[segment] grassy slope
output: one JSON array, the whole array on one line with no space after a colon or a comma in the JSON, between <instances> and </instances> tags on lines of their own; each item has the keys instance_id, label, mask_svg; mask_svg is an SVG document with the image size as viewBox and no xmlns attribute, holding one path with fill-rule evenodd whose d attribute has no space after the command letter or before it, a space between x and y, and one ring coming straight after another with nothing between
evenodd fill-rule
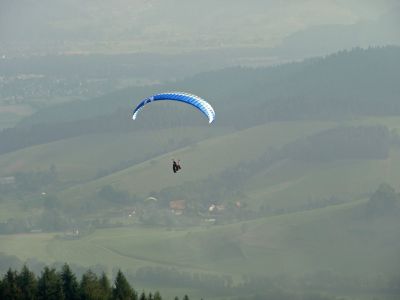
<instances>
[{"instance_id":1,"label":"grassy slope","mask_svg":"<svg viewBox=\"0 0 400 300\"><path fill-rule=\"evenodd\" d=\"M367 194L375 190L381 182L386 182L398 189L400 185L397 179L400 175L400 152L394 149L387 160L347 160L325 163L286 162L274 168L257 175L246 187L247 195L253 204L269 203L271 207L278 208L285 208L297 204L302 205L310 201L325 199L335 196L344 199L349 199Z\"/></svg>"},{"instance_id":2,"label":"grassy slope","mask_svg":"<svg viewBox=\"0 0 400 300\"><path fill-rule=\"evenodd\" d=\"M271 147L278 148L283 145L294 140L337 125L339 123L327 122L284 122L282 123L271 123L237 132L221 137L205 140L193 146L175 151L123 170L97 180L78 185L64 191L61 196L71 201L93 196L99 188L108 184L141 196L146 196L165 187L174 186L187 182L206 178L240 162L244 162L258 158ZM244 189L248 202L257 207L268 202L271 207L282 208L290 206L301 206L309 201L335 196L345 198L352 198L361 196L374 190L381 182L387 182L400 189L400 185L396 180L400 175L400 152L393 148L388 159L384 160L348 160L323 163L285 162L281 162L251 177ZM392 129L400 128L400 118L369 118L346 123L353 126L383 124ZM180 157L183 162L184 172L171 177L169 166L170 157Z\"/></svg>"},{"instance_id":3,"label":"grassy slope","mask_svg":"<svg viewBox=\"0 0 400 300\"><path fill-rule=\"evenodd\" d=\"M392 262L400 259L397 250L399 246L399 223L390 219L380 219L370 222L365 222L358 218L365 201L362 200L348 204L344 204L322 209L267 218L230 225L205 228L195 228L185 231L167 231L163 229L129 228L121 228L100 230L79 240L69 241L54 239L52 234L0 236L0 251L16 255L21 258L35 257L46 262L57 260L72 262L84 265L105 264L111 268L115 266L134 269L147 265L157 265L173 267L198 272L209 272L234 275L249 274L269 275L285 273L296 275L328 269L340 273L359 275L364 273L395 272L395 267Z\"/></svg>"},{"instance_id":4,"label":"grassy slope","mask_svg":"<svg viewBox=\"0 0 400 300\"><path fill-rule=\"evenodd\" d=\"M334 126L334 123L326 122L289 122L285 123L272 123L237 132L221 137L208 139L189 147L183 148L112 174L94 181L75 186L64 191L60 196L70 201L83 199L94 195L96 191L104 185L111 184L120 189L126 190L141 196L146 196L153 191L158 191L166 187L179 185L183 182L198 180L219 172L242 161L252 160L259 157L271 147L279 147L298 138L311 134L329 127ZM185 171L175 176L171 176L170 161L172 157L181 159Z\"/></svg>"},{"instance_id":5,"label":"grassy slope","mask_svg":"<svg viewBox=\"0 0 400 300\"><path fill-rule=\"evenodd\" d=\"M332 196L347 198L359 197L374 191L383 182L388 183L397 189L400 189L400 184L397 179L400 177L400 153L398 149L392 148L389 157L384 160L347 160L328 162L303 162L285 161L278 164L253 176L245 187L246 193L251 203L259 205L267 202L271 208L286 208L294 204L302 205L310 201L321 199L326 199ZM400 127L400 118L396 117L390 117L386 118L366 118L346 123L350 126L375 125L379 124L387 126L391 130L399 131Z\"/></svg>"},{"instance_id":6,"label":"grassy slope","mask_svg":"<svg viewBox=\"0 0 400 300\"><path fill-rule=\"evenodd\" d=\"M115 187L140 196L145 196L169 186L177 186L185 182L206 178L240 162L244 162L258 158L271 147L277 148L294 140L337 125L333 122L284 122L271 123L225 135L221 137L207 139L189 147L159 156L151 158L151 152L155 152L160 145L165 145L175 132L108 134L84 136L32 147L0 156L0 175L5 176L11 172L41 169L48 169L51 164L55 164L62 180L77 182L74 186L62 192L58 197L70 203L94 196L102 186L111 184ZM301 206L309 201L336 196L347 198L357 197L373 190L382 182L386 181L396 187L400 187L396 179L400 174L400 153L394 149L387 160L351 160L327 163L281 162L253 176L246 184L244 190L247 202L255 207L268 203L271 208L281 208ZM348 125L384 124L393 129L400 128L400 118L370 118L349 122ZM129 160L145 161L96 180L90 181L100 169L107 169ZM170 162L171 157L182 158L184 172L171 177ZM207 136L214 134L206 128L194 128L182 133L182 137L193 134ZM217 128L218 134L226 130Z\"/></svg>"},{"instance_id":7,"label":"grassy slope","mask_svg":"<svg viewBox=\"0 0 400 300\"><path fill-rule=\"evenodd\" d=\"M165 146L170 139L182 139L193 136L203 138L225 132L228 129L218 128L212 132L207 128L202 128L188 128L179 132L180 134L178 138L174 137L174 131L143 132L117 133L108 133L82 136L30 147L6 154L0 155L0 176L6 176L19 171L47 170L51 164L55 164L57 168L61 180L74 181L83 181L94 177L99 170L111 168L125 161L143 161L149 158L152 154L156 153L161 146Z\"/></svg>"}]
</instances>

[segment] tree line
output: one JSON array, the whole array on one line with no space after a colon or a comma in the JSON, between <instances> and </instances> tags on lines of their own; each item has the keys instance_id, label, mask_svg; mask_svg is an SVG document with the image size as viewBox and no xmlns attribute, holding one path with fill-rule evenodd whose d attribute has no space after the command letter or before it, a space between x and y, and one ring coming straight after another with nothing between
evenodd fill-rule
<instances>
[{"instance_id":1,"label":"tree line","mask_svg":"<svg viewBox=\"0 0 400 300\"><path fill-rule=\"evenodd\" d=\"M325 130L304 139L298 140L283 147L282 151L285 157L296 160L309 161L332 161L346 159L384 159L388 158L390 146L395 144L398 138L398 134L394 132L390 132L386 126L380 125L374 126L341 126Z\"/></svg>"},{"instance_id":2,"label":"tree line","mask_svg":"<svg viewBox=\"0 0 400 300\"><path fill-rule=\"evenodd\" d=\"M49 267L42 263L28 262L29 268L12 256L6 257L7 261L1 259L4 255L0 253L0 269L4 274L0 281L0 299L60 299L64 300L73 299L121 299L150 300L163 299L159 292L152 293L138 292L130 286L129 281L145 285L160 286L171 288L182 288L201 291L206 296L213 296L230 297L235 300L244 299L319 300L338 300L335 294L349 294L400 295L399 274L367 274L361 277L342 274L329 270L319 270L296 277L288 273L283 273L276 276L243 275L240 281L235 283L229 275L221 275L198 273L192 273L173 268L157 267L142 267L135 271L129 269L122 272L115 268L112 272L115 279L111 282L105 274L104 268L99 265L93 266L88 270L81 266L56 263ZM21 268L19 272L9 268L7 272L5 266L10 266L15 269ZM182 299L187 300L190 298L186 295ZM41 272L41 276L36 276L39 272ZM180 300L176 296L173 300ZM56 268L62 270L57 272Z\"/></svg>"},{"instance_id":3,"label":"tree line","mask_svg":"<svg viewBox=\"0 0 400 300\"><path fill-rule=\"evenodd\" d=\"M25 264L20 271L9 269L0 280L0 299L17 300L53 300L89 300L93 299L100 300L163 300L159 292L152 293L138 292L130 285L122 271L118 271L113 284L104 272L99 276L90 270L86 271L79 281L76 275L72 272L68 264L64 264L60 272L53 268L45 267L42 271L40 276L36 276ZM189 300L189 296L185 295L182 300ZM175 300L180 299L175 296Z\"/></svg>"}]
</instances>

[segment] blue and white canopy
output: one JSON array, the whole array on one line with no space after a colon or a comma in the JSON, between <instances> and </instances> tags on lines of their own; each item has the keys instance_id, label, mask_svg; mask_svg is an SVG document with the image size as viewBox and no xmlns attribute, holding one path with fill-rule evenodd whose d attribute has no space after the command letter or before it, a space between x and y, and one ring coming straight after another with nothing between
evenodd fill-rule
<instances>
[{"instance_id":1,"label":"blue and white canopy","mask_svg":"<svg viewBox=\"0 0 400 300\"><path fill-rule=\"evenodd\" d=\"M178 92L170 92L166 93L162 93L154 95L141 101L138 106L134 109L132 119L135 120L140 110L147 104L156 101L165 100L169 100L183 102L191 105L200 110L203 114L207 116L209 123L213 122L215 118L215 113L213 108L208 102L201 98L195 95L186 93Z\"/></svg>"}]
</instances>

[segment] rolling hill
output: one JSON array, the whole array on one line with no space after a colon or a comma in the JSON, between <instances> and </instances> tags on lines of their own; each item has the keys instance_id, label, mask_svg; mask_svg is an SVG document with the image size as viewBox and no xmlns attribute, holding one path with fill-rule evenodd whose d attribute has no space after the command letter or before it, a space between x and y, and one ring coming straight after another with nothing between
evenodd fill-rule
<instances>
[{"instance_id":1,"label":"rolling hill","mask_svg":"<svg viewBox=\"0 0 400 300\"><path fill-rule=\"evenodd\" d=\"M313 119L337 119L342 120L358 116L395 115L400 111L397 99L399 89L396 80L400 75L400 47L383 47L383 48L357 49L339 52L328 56L310 59L301 62L285 64L266 68L229 68L217 71L202 73L186 79L153 86L127 88L91 100L66 103L44 109L23 120L20 125L28 127L40 123L74 122L81 120L108 115L119 109L130 112L140 100L159 91L172 90L190 91L201 96L210 102L218 113L216 125L233 124L238 127L251 126L270 121Z\"/></svg>"},{"instance_id":2,"label":"rolling hill","mask_svg":"<svg viewBox=\"0 0 400 300\"><path fill-rule=\"evenodd\" d=\"M400 174L400 152L396 145L391 145L386 157L378 158L340 158L327 161L295 159L285 156L283 149L298 142L339 127L344 123L330 122L297 121L293 122L274 122L237 131L217 127L212 133L207 126L183 130L177 142L176 130L168 130L164 132L114 133L94 134L30 147L0 156L1 173L3 177L21 173L34 174L39 171L46 171L55 165L58 181L55 186L43 186L35 192L28 192L17 202L5 195L1 206L9 212L1 216L4 221L14 215L29 215L29 207L38 209L43 201L38 195L44 191L57 195L57 203L68 212L83 208L81 218L104 218L110 212L117 212L125 206L134 206L136 201L141 201L150 196L157 196L165 206L170 200L183 199L198 206L198 210L203 211L214 202L228 204L239 200L248 210L268 215L321 207L350 202L367 196L383 182L389 183L396 188L400 187L396 179ZM347 133L352 128L372 128L378 124L385 126L393 132L400 127L400 120L396 118L371 118L346 122ZM112 187L115 191L124 193L133 199L125 203L104 202L99 193L105 187ZM170 158L181 158L184 172L171 175ZM179 139L185 140L183 148L179 148ZM186 140L195 133L196 140ZM90 211L83 209L90 204ZM367 135L366 139L377 138ZM171 144L171 139L178 143Z\"/></svg>"}]
</instances>

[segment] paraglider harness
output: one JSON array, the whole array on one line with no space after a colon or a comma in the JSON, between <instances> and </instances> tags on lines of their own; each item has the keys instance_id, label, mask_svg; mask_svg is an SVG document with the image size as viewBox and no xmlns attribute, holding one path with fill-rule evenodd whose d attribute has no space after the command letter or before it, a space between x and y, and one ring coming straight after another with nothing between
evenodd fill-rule
<instances>
[{"instance_id":1,"label":"paraglider harness","mask_svg":"<svg viewBox=\"0 0 400 300\"><path fill-rule=\"evenodd\" d=\"M177 163L174 159L173 161L173 172L175 173L181 169L180 162L180 161L179 159Z\"/></svg>"}]
</instances>

